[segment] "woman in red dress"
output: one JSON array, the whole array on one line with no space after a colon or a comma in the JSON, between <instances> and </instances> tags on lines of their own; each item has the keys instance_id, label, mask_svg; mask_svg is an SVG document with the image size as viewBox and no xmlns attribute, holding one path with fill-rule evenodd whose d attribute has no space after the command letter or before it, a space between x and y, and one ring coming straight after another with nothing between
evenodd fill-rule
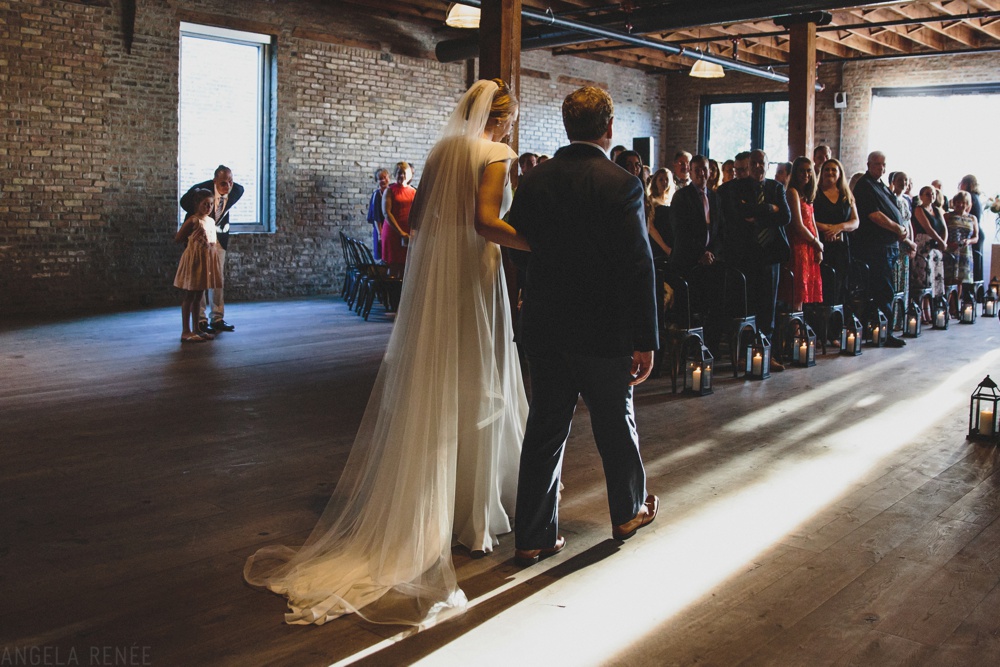
<instances>
[{"instance_id":1,"label":"woman in red dress","mask_svg":"<svg viewBox=\"0 0 1000 667\"><path fill-rule=\"evenodd\" d=\"M407 162L398 162L395 169L395 183L389 185L384 194L382 202L385 219L382 228L382 260L388 265L390 274L394 276L402 276L406 260L407 246L410 233L409 218L410 209L416 192L409 184L413 177L413 170Z\"/></svg>"},{"instance_id":2,"label":"woman in red dress","mask_svg":"<svg viewBox=\"0 0 1000 667\"><path fill-rule=\"evenodd\" d=\"M791 247L791 256L786 266L794 275L790 290L786 290L783 298L794 311L802 311L803 304L822 302L822 277L820 265L823 257L823 247L813 216L813 201L818 187L811 159L800 157L794 161L786 197L791 213L791 219L789 227L789 239Z\"/></svg>"}]
</instances>

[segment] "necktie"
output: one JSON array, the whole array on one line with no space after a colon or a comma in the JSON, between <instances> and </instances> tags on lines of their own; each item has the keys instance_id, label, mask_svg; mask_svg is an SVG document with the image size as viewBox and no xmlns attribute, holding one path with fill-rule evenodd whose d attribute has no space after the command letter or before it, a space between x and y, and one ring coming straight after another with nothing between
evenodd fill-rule
<instances>
[{"instance_id":1,"label":"necktie","mask_svg":"<svg viewBox=\"0 0 1000 667\"><path fill-rule=\"evenodd\" d=\"M702 189L703 190L699 190L702 200L705 216L706 224L710 224L711 219L710 216L710 208L706 190Z\"/></svg>"},{"instance_id":2,"label":"necktie","mask_svg":"<svg viewBox=\"0 0 1000 667\"><path fill-rule=\"evenodd\" d=\"M763 184L759 184L755 187L757 187L757 204L762 206L765 202L765 200Z\"/></svg>"},{"instance_id":3,"label":"necktie","mask_svg":"<svg viewBox=\"0 0 1000 667\"><path fill-rule=\"evenodd\" d=\"M226 196L220 196L217 201L217 204L214 218L218 223L221 219L221 217L225 207Z\"/></svg>"}]
</instances>

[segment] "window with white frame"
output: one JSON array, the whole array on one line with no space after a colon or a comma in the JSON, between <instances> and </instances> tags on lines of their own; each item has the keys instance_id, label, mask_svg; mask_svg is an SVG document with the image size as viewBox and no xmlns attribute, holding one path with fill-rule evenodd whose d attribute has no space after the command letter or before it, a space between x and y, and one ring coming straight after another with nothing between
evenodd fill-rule
<instances>
[{"instance_id":1,"label":"window with white frame","mask_svg":"<svg viewBox=\"0 0 1000 667\"><path fill-rule=\"evenodd\" d=\"M245 188L244 197L233 207L230 217L232 233L274 232L274 193L273 122L275 114L274 95L274 38L268 35L193 24L183 22L180 31L178 185L179 193L184 194L192 185L211 179L219 164L232 168L234 180Z\"/></svg>"}]
</instances>

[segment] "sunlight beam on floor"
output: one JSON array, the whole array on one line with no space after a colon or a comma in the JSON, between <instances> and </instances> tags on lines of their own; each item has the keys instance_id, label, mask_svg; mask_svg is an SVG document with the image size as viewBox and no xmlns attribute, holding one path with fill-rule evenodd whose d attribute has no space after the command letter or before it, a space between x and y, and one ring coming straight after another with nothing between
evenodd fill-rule
<instances>
[{"instance_id":1,"label":"sunlight beam on floor","mask_svg":"<svg viewBox=\"0 0 1000 667\"><path fill-rule=\"evenodd\" d=\"M801 430L793 429L772 446L798 445L798 449L758 479L701 504L683 517L670 517L668 501L661 519L622 546L622 553L557 580L529 598L493 618L418 663L424 665L477 663L489 655L489 664L513 664L530 654L535 664L601 665L610 662L624 649L740 571L761 554L839 498L860 478L870 473L882 460L943 418L961 409L984 370L1000 358L1000 351L993 351L958 369L924 395L887 405L882 399L871 402L865 418L838 431L803 439ZM799 411L842 392L848 393L839 403L854 407L873 387L848 376L770 407L765 419L777 419L792 406ZM738 420L740 428L759 428L752 416ZM574 637L573 644L551 642L550 637ZM521 572L536 576L545 573L539 566ZM880 373L905 362L901 361L880 365ZM545 568L550 568L565 557L552 558ZM914 428L914 414L922 417L919 428Z\"/></svg>"}]
</instances>

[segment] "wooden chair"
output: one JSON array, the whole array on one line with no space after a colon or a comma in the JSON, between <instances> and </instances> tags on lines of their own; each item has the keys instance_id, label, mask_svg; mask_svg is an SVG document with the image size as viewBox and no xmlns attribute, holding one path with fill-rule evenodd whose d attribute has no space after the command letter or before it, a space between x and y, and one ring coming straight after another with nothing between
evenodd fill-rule
<instances>
[{"instance_id":1,"label":"wooden chair","mask_svg":"<svg viewBox=\"0 0 1000 667\"><path fill-rule=\"evenodd\" d=\"M367 245L360 241L352 239L354 247L359 259L359 265L362 271L361 287L354 310L367 321L376 299L381 303L387 312L394 312L398 307L402 284L402 278L390 276L386 266L375 261L371 250Z\"/></svg>"},{"instance_id":2,"label":"wooden chair","mask_svg":"<svg viewBox=\"0 0 1000 667\"><path fill-rule=\"evenodd\" d=\"M356 259L350 247L349 237L341 230L340 235L341 245L345 263L345 270L344 279L341 292L341 297L346 301L352 292L359 277L360 273L356 263Z\"/></svg>"}]
</instances>

